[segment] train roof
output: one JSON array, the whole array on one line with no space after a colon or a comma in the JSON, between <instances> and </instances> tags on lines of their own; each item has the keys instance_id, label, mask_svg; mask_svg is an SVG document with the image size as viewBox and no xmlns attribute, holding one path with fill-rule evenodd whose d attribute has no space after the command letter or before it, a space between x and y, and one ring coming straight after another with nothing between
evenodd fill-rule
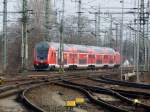
<instances>
[{"instance_id":1,"label":"train roof","mask_svg":"<svg viewBox=\"0 0 150 112\"><path fill-rule=\"evenodd\" d=\"M105 53L110 54L114 54L115 52L115 50L111 48L105 47L99 47L93 46L83 45L69 44L64 44L64 51L67 52L73 52L71 51L77 52L90 53L88 52L93 53L104 53L107 54ZM37 44L36 47L39 46L44 45L45 46L49 46L51 48L55 48L53 49L59 50L59 46L60 44L59 43L51 42L41 42Z\"/></svg>"}]
</instances>

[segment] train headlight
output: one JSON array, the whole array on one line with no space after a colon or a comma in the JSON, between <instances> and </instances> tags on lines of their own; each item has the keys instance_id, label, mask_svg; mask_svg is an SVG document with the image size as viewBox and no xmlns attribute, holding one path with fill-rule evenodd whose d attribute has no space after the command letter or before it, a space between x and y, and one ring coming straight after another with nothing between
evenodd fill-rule
<instances>
[{"instance_id":1,"label":"train headlight","mask_svg":"<svg viewBox=\"0 0 150 112\"><path fill-rule=\"evenodd\" d=\"M36 65L38 66L40 64L37 63Z\"/></svg>"}]
</instances>

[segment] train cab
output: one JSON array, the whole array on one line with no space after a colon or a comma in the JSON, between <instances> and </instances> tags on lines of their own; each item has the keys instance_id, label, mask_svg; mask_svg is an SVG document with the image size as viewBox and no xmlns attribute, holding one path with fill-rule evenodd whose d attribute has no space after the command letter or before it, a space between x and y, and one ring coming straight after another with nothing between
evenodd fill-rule
<instances>
[{"instance_id":1,"label":"train cab","mask_svg":"<svg viewBox=\"0 0 150 112\"><path fill-rule=\"evenodd\" d=\"M49 52L48 54L49 50L49 46L46 42L42 42L40 43L35 46L34 53L34 57L35 61L34 59L34 65L35 69L44 69L48 68L48 56Z\"/></svg>"}]
</instances>

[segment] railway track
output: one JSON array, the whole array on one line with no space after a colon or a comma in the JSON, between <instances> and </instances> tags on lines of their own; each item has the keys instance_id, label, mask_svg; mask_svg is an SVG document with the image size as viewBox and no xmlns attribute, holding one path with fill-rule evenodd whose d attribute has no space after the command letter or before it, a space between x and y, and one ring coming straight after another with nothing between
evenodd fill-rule
<instances>
[{"instance_id":1,"label":"railway track","mask_svg":"<svg viewBox=\"0 0 150 112\"><path fill-rule=\"evenodd\" d=\"M6 102L7 102L7 103L6 107L5 105L0 105L0 111L2 112L6 112L7 110L9 111L11 110L13 112L29 112L23 107L19 105L21 104L15 101L17 97L17 101L18 100L17 96L19 96L17 95L26 89L32 86L38 85L46 82L49 79L56 80L58 80L56 79L60 77L55 75L53 76L46 76L42 77L44 76L37 77L39 76L33 77L19 78L5 81L5 83L0 86L0 103L2 104ZM15 109L11 109L13 108L17 108L18 110L18 111ZM8 105L9 104L11 105Z\"/></svg>"},{"instance_id":2,"label":"railway track","mask_svg":"<svg viewBox=\"0 0 150 112\"><path fill-rule=\"evenodd\" d=\"M18 93L19 93L25 89L29 86L31 85L29 84L36 84L35 82L33 83L29 82L27 83L28 82L24 83L23 85L23 83L19 85L19 84L14 85L10 86L6 86L2 88L1 86L0 91L0 111L3 112L27 112L27 110L17 102L16 101Z\"/></svg>"},{"instance_id":3,"label":"railway track","mask_svg":"<svg viewBox=\"0 0 150 112\"><path fill-rule=\"evenodd\" d=\"M150 89L149 91L150 85L148 84L136 83L124 81L113 80L108 78L103 77L99 77L95 78L89 77L89 79L97 82L101 84L101 83L106 85L110 85L110 86L112 89L113 90L120 93L120 94L130 97L137 98L135 97L139 97L146 98L144 99L150 98Z\"/></svg>"},{"instance_id":4,"label":"railway track","mask_svg":"<svg viewBox=\"0 0 150 112\"><path fill-rule=\"evenodd\" d=\"M23 91L20 98L22 99L23 104L25 104L29 111L31 110L37 112L45 112L43 109L36 105L31 102L25 95L25 94L31 90L40 86L45 85L52 83L56 83L55 84L57 83L58 85L58 82L61 82L62 77L66 79L70 79L74 80L79 79L78 76L74 75L68 75L70 76L62 75L64 76L59 76L61 77L47 79L45 83L43 83L33 86L31 86ZM88 76L80 76L80 78L84 78Z\"/></svg>"},{"instance_id":5,"label":"railway track","mask_svg":"<svg viewBox=\"0 0 150 112\"><path fill-rule=\"evenodd\" d=\"M48 82L55 81L60 81L58 80L62 77L66 77L67 79L68 75L64 74L66 75L55 74L57 75L47 76L49 75L44 75L44 76L42 75L30 76L26 78L21 78L4 81L6 82L4 84L0 86L0 100L2 101L6 99L7 102L9 98L10 99L9 97L14 96L16 97L18 94L30 87L35 86L41 84L45 84L48 80ZM74 78L78 77L74 75L69 75L69 77ZM15 102L13 101L14 99L14 98L10 101ZM17 104L16 102L15 105ZM85 77L84 75L83 77Z\"/></svg>"},{"instance_id":6,"label":"railway track","mask_svg":"<svg viewBox=\"0 0 150 112\"><path fill-rule=\"evenodd\" d=\"M59 82L58 80L52 81L54 83L58 85L67 87L78 90L79 91L85 94L91 102L92 102L96 105L102 106L108 109L108 110L120 112L133 112L137 110L141 110L137 112L148 112L149 109L150 111L150 106L140 102L133 102L135 101L131 99L124 96L123 94L127 94L128 93L124 93L124 91L119 92L117 91L113 91L113 90L100 87L94 86L89 86L81 84L75 83L72 82L75 80L84 79L88 78L84 76L80 77L80 75L76 75L76 76L73 75L69 77L60 77ZM43 110L35 105L36 104L32 104L29 99L27 99L25 95L29 90L34 89L34 87L31 87L23 92L23 94L22 95L25 103L31 106L30 108L36 111L43 112L45 111ZM119 102L114 105L113 103L107 102L100 98L98 94L103 94L108 95L117 99ZM138 97L138 96L135 95L135 93L130 94L130 95ZM50 79L46 84L51 83ZM149 95L148 93L147 96ZM120 94L121 92L122 94ZM123 105L120 105L121 104Z\"/></svg>"},{"instance_id":7,"label":"railway track","mask_svg":"<svg viewBox=\"0 0 150 112\"><path fill-rule=\"evenodd\" d=\"M92 78L92 77L90 78L96 81L100 81L99 82L111 84L116 85L124 86L137 88L148 89L150 89L150 85L148 84L137 83L124 81L114 80L113 80L109 78L102 77L96 78Z\"/></svg>"},{"instance_id":8,"label":"railway track","mask_svg":"<svg viewBox=\"0 0 150 112\"><path fill-rule=\"evenodd\" d=\"M135 106L134 104L134 100L128 98L124 96L123 96L117 92L116 92L112 90L101 87L95 86L90 86L82 84L74 83L69 81L63 80L65 83L70 83L68 84L74 85L85 88L87 90L97 93L110 95L116 98L120 98L118 99L123 102L118 102L121 104L125 104L125 106L124 105L122 106L120 107L122 108L116 107L113 105L111 105L108 101L108 103L104 101L105 103L109 104L108 109L114 107L113 110L117 111L120 112L118 111L123 111L123 110L128 112L133 111L133 112L137 110L134 109L138 109L137 108L142 110L142 112L146 112L146 111L150 110L150 106L142 103L135 103ZM130 107L127 109L122 109L123 107L128 107L126 106ZM117 105L119 105L118 103Z\"/></svg>"},{"instance_id":9,"label":"railway track","mask_svg":"<svg viewBox=\"0 0 150 112\"><path fill-rule=\"evenodd\" d=\"M92 90L93 89L89 90L85 87L79 86L80 85L76 86L67 84L65 83L64 85L64 81L61 79L74 81L76 80L87 79L89 77L96 77L113 72L111 71L80 71L76 72L76 71L74 72L67 72L64 74L56 74L52 76L50 75L43 75L44 73L42 72L41 74L37 75L29 75L28 77L24 78L22 78L10 80L5 81L6 83L1 86L0 87L0 98L2 98L15 94L17 94L23 91L22 97L24 94L33 88L37 86L44 85L48 83L57 83L62 86L67 86L82 92L83 93L91 100L91 102L95 103L102 106L106 106L108 110L109 109L116 108L116 106L111 105L109 108L109 104L108 104L99 98L97 95L97 92L92 91ZM29 104L30 100L25 98L22 99L24 99L23 101L27 100L28 105L32 105L33 107L37 105L35 105ZM123 91L114 91L117 93L122 93L121 95L127 94ZM114 72L112 76L117 76ZM100 90L98 93L98 94L100 94ZM132 94L129 95L133 95L133 92ZM69 74L72 73L72 75ZM148 93L147 96L149 95Z\"/></svg>"}]
</instances>

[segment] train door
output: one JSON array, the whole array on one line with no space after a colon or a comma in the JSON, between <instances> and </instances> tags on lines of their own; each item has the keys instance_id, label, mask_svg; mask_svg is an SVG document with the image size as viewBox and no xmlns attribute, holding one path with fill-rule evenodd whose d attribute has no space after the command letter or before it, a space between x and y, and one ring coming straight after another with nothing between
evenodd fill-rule
<instances>
[{"instance_id":1,"label":"train door","mask_svg":"<svg viewBox=\"0 0 150 112\"><path fill-rule=\"evenodd\" d=\"M106 64L110 63L109 62L109 56L108 55L104 55L103 59L103 63Z\"/></svg>"},{"instance_id":2,"label":"train door","mask_svg":"<svg viewBox=\"0 0 150 112\"><path fill-rule=\"evenodd\" d=\"M72 65L76 65L78 62L78 57L77 53L69 53L69 59L68 57L69 61L68 63Z\"/></svg>"},{"instance_id":3,"label":"train door","mask_svg":"<svg viewBox=\"0 0 150 112\"><path fill-rule=\"evenodd\" d=\"M79 53L79 65L86 65L87 63L87 54L85 53Z\"/></svg>"},{"instance_id":4,"label":"train door","mask_svg":"<svg viewBox=\"0 0 150 112\"><path fill-rule=\"evenodd\" d=\"M75 66L78 62L78 57L77 53L74 53L73 56L73 63Z\"/></svg>"},{"instance_id":5,"label":"train door","mask_svg":"<svg viewBox=\"0 0 150 112\"><path fill-rule=\"evenodd\" d=\"M50 47L49 54L49 64L53 64L52 65L56 64L56 50L51 48Z\"/></svg>"},{"instance_id":6,"label":"train door","mask_svg":"<svg viewBox=\"0 0 150 112\"><path fill-rule=\"evenodd\" d=\"M67 58L68 60L68 53L66 52L64 52L63 59L64 57L63 63L64 61L64 65L67 65L68 61Z\"/></svg>"},{"instance_id":7,"label":"train door","mask_svg":"<svg viewBox=\"0 0 150 112\"><path fill-rule=\"evenodd\" d=\"M57 67L60 63L59 56L59 48L56 52L56 61Z\"/></svg>"},{"instance_id":8,"label":"train door","mask_svg":"<svg viewBox=\"0 0 150 112\"><path fill-rule=\"evenodd\" d=\"M54 50L53 53L53 64L56 64L56 58L57 60L56 55L56 50Z\"/></svg>"},{"instance_id":9,"label":"train door","mask_svg":"<svg viewBox=\"0 0 150 112\"><path fill-rule=\"evenodd\" d=\"M88 54L88 64L92 65L95 64L95 54Z\"/></svg>"},{"instance_id":10,"label":"train door","mask_svg":"<svg viewBox=\"0 0 150 112\"><path fill-rule=\"evenodd\" d=\"M109 64L114 64L114 56L113 55L109 55Z\"/></svg>"},{"instance_id":11,"label":"train door","mask_svg":"<svg viewBox=\"0 0 150 112\"><path fill-rule=\"evenodd\" d=\"M100 54L96 55L96 64L102 64L102 55L98 55Z\"/></svg>"}]
</instances>

